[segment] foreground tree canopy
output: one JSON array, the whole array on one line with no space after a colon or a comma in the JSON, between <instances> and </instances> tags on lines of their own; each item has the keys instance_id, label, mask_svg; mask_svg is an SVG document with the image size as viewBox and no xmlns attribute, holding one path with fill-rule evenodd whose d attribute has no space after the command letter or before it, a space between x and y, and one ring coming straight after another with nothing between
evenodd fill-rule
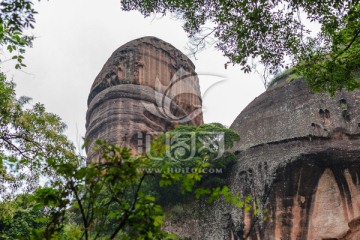
<instances>
[{"instance_id":1,"label":"foreground tree canopy","mask_svg":"<svg viewBox=\"0 0 360 240\"><path fill-rule=\"evenodd\" d=\"M24 30L28 28L34 28L35 19L34 16L37 12L33 9L33 5L31 0L4 0L0 2L0 46L5 47L10 53L14 53L12 59L18 60L15 69L19 69L26 66L23 62L25 50L26 47L31 47L34 37L24 34ZM4 60L0 55L0 62Z\"/></svg>"},{"instance_id":2,"label":"foreground tree canopy","mask_svg":"<svg viewBox=\"0 0 360 240\"><path fill-rule=\"evenodd\" d=\"M318 91L327 91L333 94L338 90L352 90L360 88L359 75L360 61L359 57L360 49L359 35L360 31L360 5L358 1L342 1L338 0L320 1L283 1L278 0L274 1L259 0L253 1L206 0L121 0L123 10L138 10L145 16L155 13L165 14L171 13L180 19L184 20L184 29L192 40L192 49L194 54L209 43L213 43L230 60L225 64L239 64L244 72L250 72L254 62L259 61L265 68L263 76L266 84L269 76L277 74L280 69L294 67L299 75L304 76L313 90ZM6 46L7 50L15 53L12 57L18 61L16 68L24 67L23 56L26 46L31 46L33 37L24 34L24 29L33 27L36 12L33 8L32 0L5 0L0 2L0 45ZM305 21L317 23L321 27L319 33L311 32Z\"/></svg>"},{"instance_id":3,"label":"foreground tree canopy","mask_svg":"<svg viewBox=\"0 0 360 240\"><path fill-rule=\"evenodd\" d=\"M145 16L155 13L165 14L170 12L180 19L184 20L183 28L192 40L193 50L196 52L207 44L210 39L214 42L216 47L229 59L228 63L239 64L245 72L251 71L251 60L260 61L270 73L274 73L279 68L286 68L296 66L299 73L306 78L313 90L318 91L327 91L333 94L338 90L346 89L353 90L360 87L358 72L360 68L360 42L359 38L360 28L360 6L358 1L342 1L338 0L320 1L283 1L279 0L271 1L264 0L246 1L219 0L122 0L122 9L127 10L138 10ZM303 24L305 20L317 23L321 26L320 32L315 36L310 34L311 30Z\"/></svg>"},{"instance_id":4,"label":"foreground tree canopy","mask_svg":"<svg viewBox=\"0 0 360 240\"><path fill-rule=\"evenodd\" d=\"M50 176L55 181L54 169L50 166L56 162L58 164L69 162L78 162L79 160L75 153L75 149L73 145L64 134L65 125L57 115L46 112L44 106L40 103L30 106L30 98L26 97L17 98L14 90L15 84L11 81L7 80L4 74L0 72L0 200L7 200L15 198L15 192L31 192L38 187L38 183L41 176L47 177Z\"/></svg>"}]
</instances>

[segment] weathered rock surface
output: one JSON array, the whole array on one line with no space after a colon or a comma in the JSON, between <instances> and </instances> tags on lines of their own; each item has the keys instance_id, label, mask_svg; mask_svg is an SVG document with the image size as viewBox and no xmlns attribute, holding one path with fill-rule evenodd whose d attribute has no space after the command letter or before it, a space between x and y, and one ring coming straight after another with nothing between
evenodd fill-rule
<instances>
[{"instance_id":1,"label":"weathered rock surface","mask_svg":"<svg viewBox=\"0 0 360 240\"><path fill-rule=\"evenodd\" d=\"M315 94L310 91L303 79L299 79L289 83L283 79L257 98L245 108L230 127L241 134L241 140L235 148L238 158L238 162L231 176L231 189L235 192L250 194L260 201L260 206L268 212L259 218L251 217L251 214L243 214L238 210L228 206L223 214L230 214L233 228L217 228L219 232L229 231L233 237L221 239L243 239L244 235L250 239L273 240L286 239L340 239L349 231L353 236L358 229L354 227L349 227L349 223L360 216L360 91L352 92L341 92L332 98L326 94ZM219 239L211 236L207 239ZM269 218L263 221L265 215Z\"/></svg>"},{"instance_id":2,"label":"weathered rock surface","mask_svg":"<svg viewBox=\"0 0 360 240\"><path fill-rule=\"evenodd\" d=\"M338 239L340 240L356 240L360 239L360 217L353 220L349 223L349 229L345 235L342 237Z\"/></svg>"},{"instance_id":3,"label":"weathered rock surface","mask_svg":"<svg viewBox=\"0 0 360 240\"><path fill-rule=\"evenodd\" d=\"M182 53L171 45L155 37L144 37L127 43L116 50L105 64L93 83L89 96L86 127L86 138L91 141L86 148L89 161L98 161L98 156L93 150L95 140L101 139L124 146L131 147L134 153L141 151L145 144L144 139L140 139L139 133L163 132L179 124L193 124L198 125L203 122L201 108L201 97L198 79L193 63Z\"/></svg>"}]
</instances>

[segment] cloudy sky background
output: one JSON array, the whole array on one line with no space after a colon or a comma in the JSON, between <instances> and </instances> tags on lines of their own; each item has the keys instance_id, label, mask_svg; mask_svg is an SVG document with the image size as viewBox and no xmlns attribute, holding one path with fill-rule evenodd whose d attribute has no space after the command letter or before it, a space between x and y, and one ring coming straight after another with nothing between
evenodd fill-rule
<instances>
[{"instance_id":1,"label":"cloudy sky background","mask_svg":"<svg viewBox=\"0 0 360 240\"><path fill-rule=\"evenodd\" d=\"M100 1L96 0L53 0L49 1L35 2L35 8L39 13L36 17L35 29L30 32L36 37L33 48L27 50L25 57L25 63L28 67L20 71L13 68L14 62L8 61L2 66L8 77L13 78L17 85L17 96L25 95L33 98L33 103L40 102L44 104L48 111L59 115L68 126L66 133L77 147L81 147L82 139L85 134L85 118L87 107L87 98L93 81L111 54L120 46L134 39L146 36L155 36L171 44L188 55L189 53L185 46L190 42L186 34L181 27L182 23L169 17L155 17L144 18L139 12L121 12L119 1L115 0ZM199 76L202 94L206 93L203 97L204 119L206 123L219 122L227 126L231 124L244 107L265 90L259 75L255 73L247 74L242 73L239 66L223 68L227 61L217 49L209 48L197 55L197 59L191 58L195 65ZM221 78L226 80L216 84ZM7 54L6 58L11 58L11 54Z\"/></svg>"}]
</instances>

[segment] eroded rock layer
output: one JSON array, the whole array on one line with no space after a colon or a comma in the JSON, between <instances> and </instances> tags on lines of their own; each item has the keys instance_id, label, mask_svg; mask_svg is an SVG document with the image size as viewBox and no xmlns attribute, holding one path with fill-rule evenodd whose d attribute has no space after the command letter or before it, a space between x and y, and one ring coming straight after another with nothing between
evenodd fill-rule
<instances>
[{"instance_id":1,"label":"eroded rock layer","mask_svg":"<svg viewBox=\"0 0 360 240\"><path fill-rule=\"evenodd\" d=\"M193 63L182 53L171 45L155 37L144 37L127 43L116 50L105 64L93 83L88 100L88 109L86 118L86 138L90 140L87 146L87 153L89 161L98 161L98 156L93 150L95 139L101 139L124 146L131 147L134 153L143 148L145 143L141 135L156 132L163 132L179 124L191 124L198 125L203 122L201 108L201 97L198 79Z\"/></svg>"},{"instance_id":2,"label":"eroded rock layer","mask_svg":"<svg viewBox=\"0 0 360 240\"><path fill-rule=\"evenodd\" d=\"M273 240L284 239L350 239L345 237L359 230L354 225L351 229L349 224L360 216L360 91L352 92L340 92L335 97L331 97L327 94L315 94L310 91L303 79L299 79L289 83L284 80L280 81L257 98L244 109L230 127L241 134L241 140L235 148L238 158L238 162L231 177L231 189L235 192L241 192L245 195L250 194L256 198L263 211L263 215L255 217L230 207L224 213L230 214L231 227L217 229L221 232L227 231L235 239L241 239L245 236L249 239Z\"/></svg>"}]
</instances>

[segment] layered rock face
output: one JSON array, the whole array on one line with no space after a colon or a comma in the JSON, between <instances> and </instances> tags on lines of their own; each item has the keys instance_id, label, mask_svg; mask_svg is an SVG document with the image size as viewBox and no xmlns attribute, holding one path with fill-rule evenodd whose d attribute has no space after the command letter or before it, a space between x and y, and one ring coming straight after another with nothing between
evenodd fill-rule
<instances>
[{"instance_id":1,"label":"layered rock face","mask_svg":"<svg viewBox=\"0 0 360 240\"><path fill-rule=\"evenodd\" d=\"M358 239L360 226L358 218L360 214L360 91L352 92L340 92L333 98L326 94L315 94L310 91L303 79L297 79L290 83L283 79L278 82L257 98L245 108L230 127L241 134L241 140L235 148L238 158L238 162L231 177L231 189L235 192L241 192L245 195L250 194L259 201L259 205L263 210L263 215L254 218L250 213L244 214L230 206L221 205L224 214L228 214L230 223L222 223L215 232L222 232L223 239L241 239L245 236L249 239L273 240L286 239ZM214 234L210 238L217 239Z\"/></svg>"},{"instance_id":2,"label":"layered rock face","mask_svg":"<svg viewBox=\"0 0 360 240\"><path fill-rule=\"evenodd\" d=\"M194 64L182 53L171 45L155 37L144 37L127 43L116 50L105 64L92 85L88 99L88 109L86 119L86 138L90 141L86 148L89 161L99 161L99 155L93 151L95 140L100 139L123 146L131 147L134 153L138 153L144 150L146 142L143 135L159 132L163 132L174 127L179 124L191 124L198 125L203 122L201 108L201 97L199 84Z\"/></svg>"}]
</instances>

